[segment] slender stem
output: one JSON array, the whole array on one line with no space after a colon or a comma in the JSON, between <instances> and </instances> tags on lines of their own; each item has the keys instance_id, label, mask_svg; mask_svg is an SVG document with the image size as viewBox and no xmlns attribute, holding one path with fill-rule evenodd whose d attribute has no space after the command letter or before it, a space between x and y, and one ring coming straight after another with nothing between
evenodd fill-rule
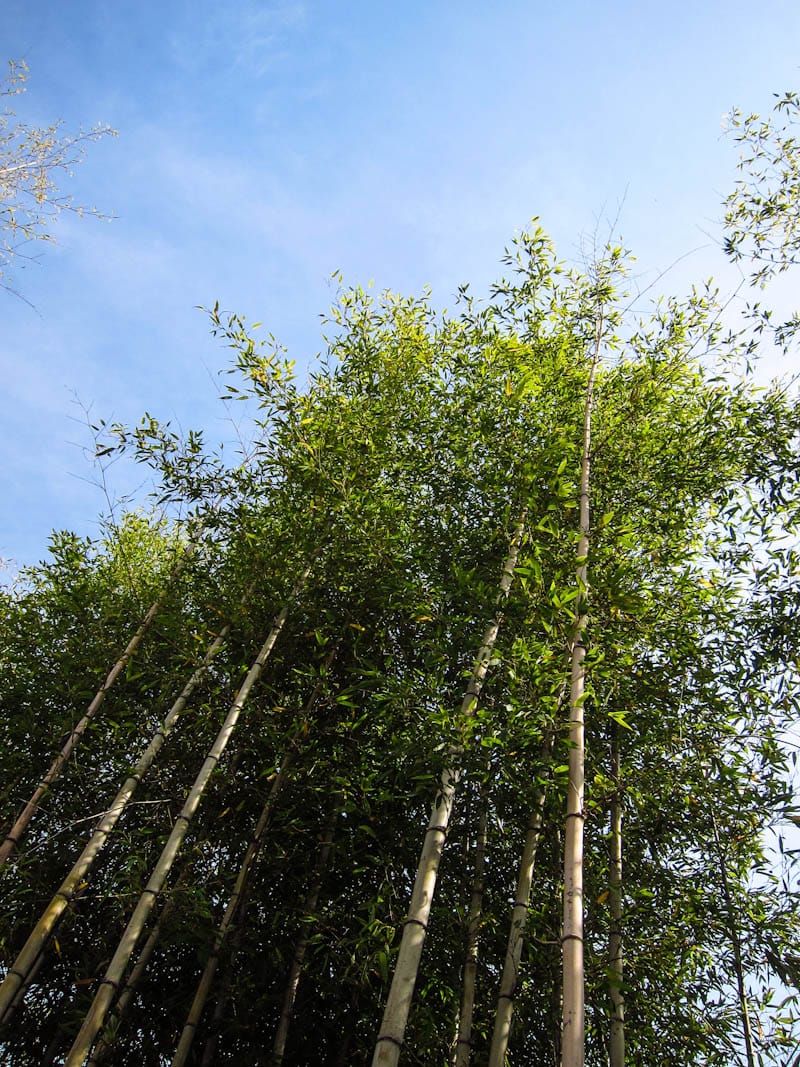
<instances>
[{"instance_id":1,"label":"slender stem","mask_svg":"<svg viewBox=\"0 0 800 1067\"><path fill-rule=\"evenodd\" d=\"M459 765L463 749L453 748L450 753L452 763L443 770L438 791L433 801L408 913L404 924L400 947L372 1061L374 1067L396 1067L402 1046L423 947L442 854L460 773ZM495 618L488 623L460 710L460 719L464 728L473 717L488 669L502 619L502 613L498 610ZM498 608L507 598L511 586L523 535L526 516L523 512L514 534L503 569L496 603Z\"/></svg>"},{"instance_id":2,"label":"slender stem","mask_svg":"<svg viewBox=\"0 0 800 1067\"><path fill-rule=\"evenodd\" d=\"M466 934L465 955L462 984L462 994L453 1063L455 1067L468 1067L471 1055L474 1006L477 974L479 937L484 896L488 817L487 806L484 801L479 815L476 836L474 870L471 896Z\"/></svg>"},{"instance_id":3,"label":"slender stem","mask_svg":"<svg viewBox=\"0 0 800 1067\"><path fill-rule=\"evenodd\" d=\"M150 932L129 975L113 1009L112 1026L113 1031L117 1032L125 1018L137 989L161 936L164 925L174 906L175 896L171 895ZM87 1063L87 1067L96 1067L107 1058L112 1049L112 1040L104 1037L98 1042Z\"/></svg>"},{"instance_id":4,"label":"slender stem","mask_svg":"<svg viewBox=\"0 0 800 1067\"><path fill-rule=\"evenodd\" d=\"M189 1055L197 1029L217 971L223 946L244 895L251 866L260 849L279 795L293 761L293 753L287 753L274 779L241 865L235 884L219 927L215 935L214 942L199 983L172 1062L172 1067L183 1067Z\"/></svg>"},{"instance_id":5,"label":"slender stem","mask_svg":"<svg viewBox=\"0 0 800 1067\"><path fill-rule=\"evenodd\" d=\"M585 1055L583 904L584 793L585 785L585 722L584 718L587 600L589 587L588 560L590 537L590 482L591 422L595 380L603 331L603 315L599 313L596 325L595 343L585 395L580 483L579 534L576 573L578 594L576 616L571 643L571 669L569 723L568 785L564 853L564 885L562 942L563 978L562 1011L562 1067L583 1067Z\"/></svg>"},{"instance_id":6,"label":"slender stem","mask_svg":"<svg viewBox=\"0 0 800 1067\"><path fill-rule=\"evenodd\" d=\"M517 987L519 970L530 899L534 866L542 829L545 791L541 788L536 795L527 828L520 864L503 970L499 992L489 1057L489 1067L502 1067L505 1063L513 1013L514 999ZM544 752L545 759L549 758L550 744L549 738L545 743Z\"/></svg>"},{"instance_id":7,"label":"slender stem","mask_svg":"<svg viewBox=\"0 0 800 1067\"><path fill-rule=\"evenodd\" d=\"M719 858L722 885L726 908L726 923L732 946L737 984L738 1002L748 1067L756 1067L757 1060L755 1055L747 992L744 975L741 948L741 943L735 923L732 896L727 872L724 848L721 841L715 816L711 815L715 841Z\"/></svg>"},{"instance_id":8,"label":"slender stem","mask_svg":"<svg viewBox=\"0 0 800 1067\"><path fill-rule=\"evenodd\" d=\"M143 639L163 602L165 593L154 601L123 653L111 669L82 717L72 730L46 773L40 781L27 803L13 824L0 847L0 867L7 861L19 844L42 799L57 779L76 746L105 700L105 696L126 666Z\"/></svg>"},{"instance_id":9,"label":"slender stem","mask_svg":"<svg viewBox=\"0 0 800 1067\"><path fill-rule=\"evenodd\" d=\"M283 1061L287 1039L294 1009L297 991L310 936L310 924L305 922L297 941L290 968L281 1014L273 1045L272 1062L273 1067L280 1067ZM311 918L318 905L322 882L332 847L337 813L335 809L329 814L323 833L313 881L303 904L303 914L305 918Z\"/></svg>"},{"instance_id":10,"label":"slender stem","mask_svg":"<svg viewBox=\"0 0 800 1067\"><path fill-rule=\"evenodd\" d=\"M611 768L615 789L611 804L609 879L609 899L610 917L609 940L609 981L612 1010L609 1044L609 1067L625 1067L625 1009L623 989L624 963L622 927L623 843L622 834L623 808L620 787L620 765L619 726L612 722L612 739Z\"/></svg>"}]
</instances>

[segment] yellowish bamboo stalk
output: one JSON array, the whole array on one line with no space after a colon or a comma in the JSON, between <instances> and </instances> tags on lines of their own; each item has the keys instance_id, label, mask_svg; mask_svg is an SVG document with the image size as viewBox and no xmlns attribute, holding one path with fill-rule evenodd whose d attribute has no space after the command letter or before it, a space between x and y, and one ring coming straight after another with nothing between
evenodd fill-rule
<instances>
[{"instance_id":1,"label":"yellowish bamboo stalk","mask_svg":"<svg viewBox=\"0 0 800 1067\"><path fill-rule=\"evenodd\" d=\"M373 1067L396 1067L402 1046L415 985L440 864L460 772L459 765L463 750L456 748L451 751L452 763L442 771L439 788L434 800L417 871L408 913L404 924L400 947L372 1061ZM488 669L502 620L502 613L498 610L496 617L488 623L460 710L460 720L465 728L473 717ZM497 600L498 609L507 597L511 586L523 535L526 513L523 513L517 526L503 568Z\"/></svg>"},{"instance_id":2,"label":"yellowish bamboo stalk","mask_svg":"<svg viewBox=\"0 0 800 1067\"><path fill-rule=\"evenodd\" d=\"M272 1067L281 1067L294 1009L298 986L309 941L309 926L306 924L298 937L290 968L281 1014L273 1045ZM335 828L336 810L328 818L323 834L313 882L308 892L303 905L303 917L311 917L317 908L324 873L332 847Z\"/></svg>"},{"instance_id":3,"label":"yellowish bamboo stalk","mask_svg":"<svg viewBox=\"0 0 800 1067\"><path fill-rule=\"evenodd\" d=\"M571 639L571 667L570 676L568 780L564 853L564 875L562 945L563 976L562 989L562 1067L583 1067L585 1061L584 956L583 915L583 876L585 761L585 719L584 715L587 606L589 587L588 557L590 541L590 480L591 428L595 381L604 327L603 314L597 316L594 353L591 360L585 396L580 480L579 535L576 563L577 600L576 617Z\"/></svg>"}]
</instances>

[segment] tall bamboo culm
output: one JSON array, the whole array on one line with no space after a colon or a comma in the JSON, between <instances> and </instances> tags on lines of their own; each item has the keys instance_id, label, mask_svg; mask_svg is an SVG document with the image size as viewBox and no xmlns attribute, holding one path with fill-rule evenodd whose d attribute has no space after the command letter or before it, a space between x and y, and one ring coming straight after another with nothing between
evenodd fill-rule
<instances>
[{"instance_id":1,"label":"tall bamboo culm","mask_svg":"<svg viewBox=\"0 0 800 1067\"><path fill-rule=\"evenodd\" d=\"M625 1067L625 1008L623 988L624 974L623 933L622 927L623 843L622 833L623 815L620 774L619 726L612 721L612 740L611 767L615 790L610 809L609 872L609 901L610 917L609 940L609 991L612 1009L609 1038L609 1067Z\"/></svg>"},{"instance_id":2,"label":"tall bamboo culm","mask_svg":"<svg viewBox=\"0 0 800 1067\"><path fill-rule=\"evenodd\" d=\"M182 1067L187 1061L218 967L222 948L236 916L245 891L250 869L260 849L276 803L293 761L293 754L289 752L282 761L281 766L274 779L241 865L233 890L213 943L212 949L202 974L172 1062L172 1067Z\"/></svg>"},{"instance_id":3,"label":"tall bamboo culm","mask_svg":"<svg viewBox=\"0 0 800 1067\"><path fill-rule=\"evenodd\" d=\"M296 942L291 964L280 1017L273 1045L272 1067L278 1067L282 1064L296 999L299 982L310 937L310 927L305 922ZM321 840L319 853L312 883L303 904L303 919L311 918L318 905L322 882L333 844L337 811L334 809L327 818Z\"/></svg>"},{"instance_id":4,"label":"tall bamboo culm","mask_svg":"<svg viewBox=\"0 0 800 1067\"><path fill-rule=\"evenodd\" d=\"M504 1067L512 1021L514 997L517 987L520 963L528 912L535 859L541 834L545 795L543 789L536 797L527 828L519 870L515 898L511 915L510 927L496 1011L489 1057L489 1067Z\"/></svg>"},{"instance_id":5,"label":"tall bamboo culm","mask_svg":"<svg viewBox=\"0 0 800 1067\"><path fill-rule=\"evenodd\" d=\"M459 765L463 751L454 748L450 754L453 758L452 764L442 772L439 789L434 800L417 871L408 913L404 924L400 947L372 1061L374 1067L395 1067L399 1060L422 951L439 868L460 773ZM460 711L460 720L466 726L473 716L488 669L502 620L502 612L498 610L495 619L488 622ZM512 539L502 573L496 604L499 609L508 596L517 562L527 515L523 512Z\"/></svg>"},{"instance_id":6,"label":"tall bamboo culm","mask_svg":"<svg viewBox=\"0 0 800 1067\"><path fill-rule=\"evenodd\" d=\"M466 936L461 999L453 1060L454 1067L468 1067L471 1058L474 1004L477 978L479 938L484 896L488 814L485 803L481 807L476 833L474 869Z\"/></svg>"},{"instance_id":7,"label":"tall bamboo culm","mask_svg":"<svg viewBox=\"0 0 800 1067\"><path fill-rule=\"evenodd\" d=\"M194 691L200 683L213 659L223 646L230 630L228 623L209 647L202 663L195 671L174 703L133 770L118 792L111 806L103 815L78 859L64 880L36 925L0 987L0 1023L4 1020L19 991L29 982L32 970L43 953L48 939L64 911L75 897L90 871L95 860L135 792L142 779L153 764L179 717L185 709Z\"/></svg>"},{"instance_id":8,"label":"tall bamboo culm","mask_svg":"<svg viewBox=\"0 0 800 1067\"><path fill-rule=\"evenodd\" d=\"M0 847L0 866L4 865L18 846L31 820L35 814L43 798L57 779L86 730L104 702L106 695L128 663L149 629L167 594L163 594L153 602L121 656L111 669L83 715L71 732L46 773L40 781L23 809L16 819Z\"/></svg>"},{"instance_id":9,"label":"tall bamboo culm","mask_svg":"<svg viewBox=\"0 0 800 1067\"><path fill-rule=\"evenodd\" d=\"M578 593L575 623L571 637L571 667L570 676L568 782L564 850L564 878L562 944L563 978L562 987L562 1067L583 1067L585 1060L583 893L584 802L585 782L585 722L584 717L587 602L589 587L588 555L590 543L590 471L592 411L594 400L594 388L604 325L602 312L598 310L593 354L591 360L584 404L579 497L579 538L576 562L576 578Z\"/></svg>"},{"instance_id":10,"label":"tall bamboo culm","mask_svg":"<svg viewBox=\"0 0 800 1067\"><path fill-rule=\"evenodd\" d=\"M296 758L296 749L289 749L282 757L244 857L232 892L213 942L212 949L202 974L172 1062L172 1067L182 1067L189 1054L219 965L221 952L244 901L252 865L259 853L280 793ZM316 685L304 708L304 716L308 718L317 702L323 685L321 679ZM323 670L327 670L333 661L339 646L335 646L325 659Z\"/></svg>"},{"instance_id":11,"label":"tall bamboo culm","mask_svg":"<svg viewBox=\"0 0 800 1067\"><path fill-rule=\"evenodd\" d=\"M126 1017L151 958L160 940L164 928L176 905L177 892L185 882L192 870L192 863L190 859L183 866L175 881L174 886L148 935L113 1007L110 1021L110 1029L115 1033L119 1031ZM102 1038L96 1044L87 1062L86 1067L96 1067L107 1060L113 1049L113 1042Z\"/></svg>"},{"instance_id":12,"label":"tall bamboo culm","mask_svg":"<svg viewBox=\"0 0 800 1067\"><path fill-rule=\"evenodd\" d=\"M130 958L156 900L166 880L196 811L207 784L232 735L250 691L258 680L288 617L290 605L304 585L310 571L309 563L294 589L289 600L280 611L268 636L240 689L238 694L198 774L157 863L129 921L88 1013L65 1062L66 1067L81 1067L89 1054L116 991L120 985Z\"/></svg>"}]
</instances>

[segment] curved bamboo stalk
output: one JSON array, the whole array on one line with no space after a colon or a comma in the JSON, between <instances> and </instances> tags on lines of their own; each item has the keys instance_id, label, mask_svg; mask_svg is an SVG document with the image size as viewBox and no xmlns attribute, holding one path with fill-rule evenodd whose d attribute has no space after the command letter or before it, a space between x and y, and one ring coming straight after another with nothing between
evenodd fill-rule
<instances>
[{"instance_id":1,"label":"curved bamboo stalk","mask_svg":"<svg viewBox=\"0 0 800 1067\"><path fill-rule=\"evenodd\" d=\"M433 801L408 913L404 924L400 947L372 1061L374 1067L395 1067L399 1059L422 951L441 858L460 774L458 764L463 750L455 748L451 751L452 763L443 770L438 791ZM496 618L488 622L460 711L460 719L464 727L472 719L487 672L502 620L502 613L498 610ZM503 569L496 603L498 609L508 596L517 562L527 514L524 510L514 534Z\"/></svg>"},{"instance_id":2,"label":"curved bamboo stalk","mask_svg":"<svg viewBox=\"0 0 800 1067\"><path fill-rule=\"evenodd\" d=\"M0 867L6 862L18 846L42 799L59 776L74 749L104 702L107 693L128 663L149 629L166 596L166 591L154 601L121 656L113 666L82 717L72 730L50 767L35 789L22 811L16 819L0 847Z\"/></svg>"},{"instance_id":3,"label":"curved bamboo stalk","mask_svg":"<svg viewBox=\"0 0 800 1067\"><path fill-rule=\"evenodd\" d=\"M298 938L292 960L280 1018L273 1045L272 1060L272 1067L281 1067L293 1013L297 990L309 941L309 925L305 924ZM313 881L303 904L303 916L312 916L317 907L323 878L332 847L337 813L335 809L330 814L325 824Z\"/></svg>"},{"instance_id":4,"label":"curved bamboo stalk","mask_svg":"<svg viewBox=\"0 0 800 1067\"><path fill-rule=\"evenodd\" d=\"M135 963L113 1008L113 1014L110 1021L112 1029L116 1032L121 1028L145 971L161 937L164 926L176 905L176 894L192 869L192 864L189 860L181 870L169 895L140 952ZM100 1039L87 1062L86 1067L97 1067L106 1059L113 1049L113 1040Z\"/></svg>"},{"instance_id":5,"label":"curved bamboo stalk","mask_svg":"<svg viewBox=\"0 0 800 1067\"><path fill-rule=\"evenodd\" d=\"M543 789L537 793L529 820L519 869L515 900L512 910L509 934L496 1011L489 1057L489 1067L504 1067L506 1056L513 1012L513 1008L528 912L535 859L541 835L545 794Z\"/></svg>"},{"instance_id":6,"label":"curved bamboo stalk","mask_svg":"<svg viewBox=\"0 0 800 1067\"><path fill-rule=\"evenodd\" d=\"M268 636L240 689L238 694L198 774L158 861L138 902L88 1013L65 1062L65 1067L81 1067L90 1051L103 1022L115 992L119 987L133 951L155 902L165 882L191 823L207 784L232 735L250 691L258 680L288 617L290 603L295 599L310 573L311 564L308 564L288 601L280 611Z\"/></svg>"},{"instance_id":7,"label":"curved bamboo stalk","mask_svg":"<svg viewBox=\"0 0 800 1067\"><path fill-rule=\"evenodd\" d=\"M208 649L201 665L196 669L172 706L130 775L119 790L110 808L105 812L78 859L64 880L31 933L0 987L0 1022L4 1020L14 999L27 983L31 970L43 952L48 939L64 911L79 892L97 857L144 776L153 764L179 717L185 709L194 691L204 676L210 664L225 642L231 627L229 622L220 632Z\"/></svg>"},{"instance_id":8,"label":"curved bamboo stalk","mask_svg":"<svg viewBox=\"0 0 800 1067\"><path fill-rule=\"evenodd\" d=\"M570 676L568 782L564 852L564 878L562 944L563 975L562 998L562 1067L583 1067L585 1059L584 958L583 929L583 871L585 764L585 722L584 718L586 635L588 621L587 602L589 588L588 557L590 538L590 488L591 422L596 374L604 328L603 312L599 309L596 322L594 351L591 360L584 404L580 482L579 537L576 562L576 575L578 594L575 623L571 638L571 669Z\"/></svg>"},{"instance_id":9,"label":"curved bamboo stalk","mask_svg":"<svg viewBox=\"0 0 800 1067\"><path fill-rule=\"evenodd\" d=\"M213 942L213 946L200 980L172 1062L172 1067L183 1067L189 1054L219 963L221 951L245 892L251 866L260 849L278 797L294 759L294 754L290 752L286 755L274 780L242 862L231 896Z\"/></svg>"},{"instance_id":10,"label":"curved bamboo stalk","mask_svg":"<svg viewBox=\"0 0 800 1067\"><path fill-rule=\"evenodd\" d=\"M478 947L485 883L485 866L487 841L488 806L484 803L480 812L476 833L475 857L472 890L468 915L462 985L462 995L453 1061L454 1067L468 1067L472 1049L472 1030L478 959Z\"/></svg>"}]
</instances>

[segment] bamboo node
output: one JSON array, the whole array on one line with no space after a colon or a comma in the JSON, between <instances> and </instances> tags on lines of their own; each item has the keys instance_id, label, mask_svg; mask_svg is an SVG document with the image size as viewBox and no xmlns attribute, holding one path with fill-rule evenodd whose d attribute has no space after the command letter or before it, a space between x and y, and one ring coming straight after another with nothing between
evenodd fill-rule
<instances>
[{"instance_id":1,"label":"bamboo node","mask_svg":"<svg viewBox=\"0 0 800 1067\"><path fill-rule=\"evenodd\" d=\"M402 924L404 926L412 924L419 925L423 930L427 932L427 924L421 920L413 917L409 917L404 920Z\"/></svg>"},{"instance_id":2,"label":"bamboo node","mask_svg":"<svg viewBox=\"0 0 800 1067\"><path fill-rule=\"evenodd\" d=\"M402 1040L400 1040L391 1035L382 1035L377 1038L377 1043L386 1041L391 1043L402 1050L403 1044Z\"/></svg>"}]
</instances>

